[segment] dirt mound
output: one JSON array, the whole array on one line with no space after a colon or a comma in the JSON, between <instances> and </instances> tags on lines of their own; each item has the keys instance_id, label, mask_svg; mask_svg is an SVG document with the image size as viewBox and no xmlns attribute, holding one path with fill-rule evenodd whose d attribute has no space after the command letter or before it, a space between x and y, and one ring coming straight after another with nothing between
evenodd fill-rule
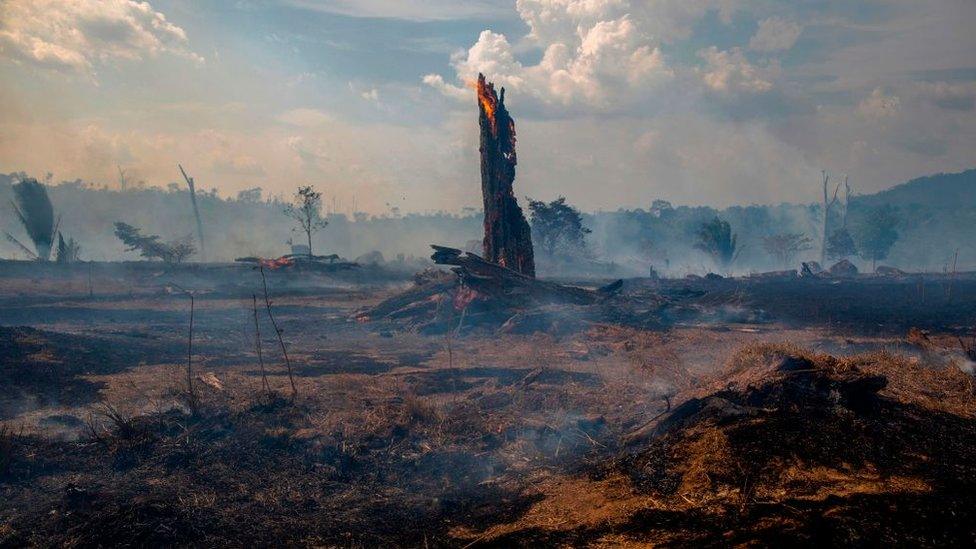
<instances>
[{"instance_id":1,"label":"dirt mound","mask_svg":"<svg viewBox=\"0 0 976 549\"><path fill-rule=\"evenodd\" d=\"M604 497L589 510L600 520L556 521L566 494L553 488L520 523L497 526L483 540L498 545L529 543L695 545L968 545L976 538L974 489L976 485L976 409L971 378L957 369L930 370L882 353L845 359L807 353L789 346L757 346L734 357L721 384L700 390L659 420L633 434L624 453L594 474L578 492L604 491Z\"/></svg>"}]
</instances>

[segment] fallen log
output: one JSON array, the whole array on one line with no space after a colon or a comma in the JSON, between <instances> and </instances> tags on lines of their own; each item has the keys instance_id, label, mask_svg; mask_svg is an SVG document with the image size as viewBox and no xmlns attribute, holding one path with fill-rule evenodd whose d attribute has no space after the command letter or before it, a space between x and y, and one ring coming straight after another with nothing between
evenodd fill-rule
<instances>
[{"instance_id":1,"label":"fallen log","mask_svg":"<svg viewBox=\"0 0 976 549\"><path fill-rule=\"evenodd\" d=\"M460 283L491 299L499 300L499 305L516 305L520 306L565 303L577 305L591 305L602 301L618 293L622 286L622 279L596 290L543 281L527 276L508 268L489 262L477 255L454 248L432 245L434 252L431 257L436 264L456 266L453 270L457 275Z\"/></svg>"}]
</instances>

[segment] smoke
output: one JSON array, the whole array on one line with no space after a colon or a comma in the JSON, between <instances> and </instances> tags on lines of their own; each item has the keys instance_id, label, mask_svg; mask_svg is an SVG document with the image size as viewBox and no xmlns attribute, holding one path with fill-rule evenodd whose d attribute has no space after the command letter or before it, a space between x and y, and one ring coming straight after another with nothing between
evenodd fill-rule
<instances>
[{"instance_id":1,"label":"smoke","mask_svg":"<svg viewBox=\"0 0 976 549\"><path fill-rule=\"evenodd\" d=\"M538 253L540 275L594 277L646 276L652 266L659 275L674 277L723 271L710 258L694 247L696 234L701 224L717 216L729 223L741 248L730 269L735 274L798 268L799 262L819 258L820 213L818 205L735 206L727 208L676 206L660 201L642 207L584 214L583 225L593 231L586 236L588 258L570 261L556 261ZM113 222L122 221L168 240L184 236L195 226L189 194L185 189L132 188L124 192L99 188L77 181L46 187L53 209L63 213L61 228L81 245L83 260L140 260L137 253L128 251L114 235ZM325 255L335 253L350 260L377 250L388 261L399 258L417 265L430 256L430 243L466 249L470 241L480 241L483 235L481 212L469 209L462 213L402 214L395 212L380 216L330 214L326 205L328 226L314 236L313 247ZM197 194L211 261L229 261L242 256L276 257L290 252L288 241L301 242L293 223L284 214L281 200L264 198L253 192L236 199L225 199L203 191ZM957 199L953 204L935 204L928 208L899 204L902 219L898 240L883 263L907 270L941 271L959 249L957 271L976 270L976 243L966 239L966 220L974 208ZM814 247L797 255L794 265L782 265L762 247L762 237L781 233L801 233L812 238ZM0 176L0 205L10 203L14 198L13 176ZM852 207L852 218L878 204L883 195L859 197ZM15 235L23 232L15 215L0 216L0 229ZM23 258L24 254L13 245L0 240L0 257ZM864 271L871 264L854 256L853 261Z\"/></svg>"},{"instance_id":2,"label":"smoke","mask_svg":"<svg viewBox=\"0 0 976 549\"><path fill-rule=\"evenodd\" d=\"M79 180L46 187L53 207L64 212L61 228L81 245L83 260L140 260L138 252L126 252L124 244L114 236L114 223L119 221L141 228L145 234L157 234L164 241L180 238L191 232L195 224L189 193L183 188L174 186L167 190L156 188L133 188L124 192L91 186ZM375 250L388 259L430 256L430 243L462 247L469 241L481 237L481 218L472 212L462 215L441 213L401 215L394 213L379 217L357 216L358 221L341 214L324 214L330 225L312 237L315 249L327 254L336 253L350 260ZM214 194L198 190L197 197L208 245L208 261L229 261L242 256L276 257L290 252L289 241L301 243L303 235L295 231L295 223L283 213L285 204L277 198L262 198L250 195L235 199L223 199ZM0 203L7 204L14 198L14 175L0 177ZM21 229L15 217L3 215L0 219L0 229L15 234ZM11 244L1 242L0 257L25 257Z\"/></svg>"}]
</instances>

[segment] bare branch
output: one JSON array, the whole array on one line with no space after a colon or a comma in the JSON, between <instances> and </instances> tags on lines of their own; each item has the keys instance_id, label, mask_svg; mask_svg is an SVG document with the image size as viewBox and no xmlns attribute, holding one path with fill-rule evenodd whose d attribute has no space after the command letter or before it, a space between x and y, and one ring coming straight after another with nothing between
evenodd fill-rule
<instances>
[{"instance_id":1,"label":"bare branch","mask_svg":"<svg viewBox=\"0 0 976 549\"><path fill-rule=\"evenodd\" d=\"M26 254L29 258L34 260L39 259L37 255L25 246L13 236L6 232L3 232L7 240L17 246L18 246L21 251Z\"/></svg>"}]
</instances>

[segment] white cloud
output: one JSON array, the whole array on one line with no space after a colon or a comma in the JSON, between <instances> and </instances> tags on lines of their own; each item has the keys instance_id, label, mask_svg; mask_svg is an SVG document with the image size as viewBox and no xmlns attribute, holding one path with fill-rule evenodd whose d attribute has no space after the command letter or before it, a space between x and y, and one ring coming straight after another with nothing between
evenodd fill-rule
<instances>
[{"instance_id":1,"label":"white cloud","mask_svg":"<svg viewBox=\"0 0 976 549\"><path fill-rule=\"evenodd\" d=\"M886 94L882 88L878 87L873 90L871 94L860 102L857 107L857 112L867 118L879 120L893 117L898 114L901 106L901 101L898 96Z\"/></svg>"},{"instance_id":2,"label":"white cloud","mask_svg":"<svg viewBox=\"0 0 976 549\"><path fill-rule=\"evenodd\" d=\"M355 17L383 18L402 19L416 21L433 21L488 17L497 16L504 12L507 3L497 0L469 0L465 2L458 2L454 0L285 0L284 3L301 8Z\"/></svg>"},{"instance_id":3,"label":"white cloud","mask_svg":"<svg viewBox=\"0 0 976 549\"><path fill-rule=\"evenodd\" d=\"M445 95L459 101L473 98L472 93L464 88L447 83L441 75L435 74L429 74L424 76L422 80L424 84L431 87Z\"/></svg>"},{"instance_id":4,"label":"white cloud","mask_svg":"<svg viewBox=\"0 0 976 549\"><path fill-rule=\"evenodd\" d=\"M169 22L163 14L154 10L149 3L129 0L7 0L0 7L0 55L18 63L28 63L39 67L58 71L91 74L96 63L118 60L139 60L165 53L175 54L201 63L204 59L188 49L187 37L183 29Z\"/></svg>"},{"instance_id":5,"label":"white cloud","mask_svg":"<svg viewBox=\"0 0 976 549\"><path fill-rule=\"evenodd\" d=\"M920 97L944 109L963 111L970 111L976 108L976 82L957 83L937 82L922 82L917 87L917 91Z\"/></svg>"},{"instance_id":6,"label":"white cloud","mask_svg":"<svg viewBox=\"0 0 976 549\"><path fill-rule=\"evenodd\" d=\"M500 84L515 88L521 87L524 83L524 67L515 59L513 50L506 37L490 30L481 31L478 41L468 51L466 57L455 56L453 63L460 80L467 83L475 81L479 72L485 73Z\"/></svg>"},{"instance_id":7,"label":"white cloud","mask_svg":"<svg viewBox=\"0 0 976 549\"><path fill-rule=\"evenodd\" d=\"M760 21L757 31L754 36L750 39L749 46L751 50L762 52L772 52L789 50L794 46L803 30L802 26L792 21L777 17L771 17Z\"/></svg>"},{"instance_id":8,"label":"white cloud","mask_svg":"<svg viewBox=\"0 0 976 549\"><path fill-rule=\"evenodd\" d=\"M252 48L221 48L224 63L196 74L192 85L174 81L157 63L131 63L123 60L189 55L185 33L166 22L112 15L118 6L140 14L147 4L109 0L0 0L0 163L13 169L114 182L118 163L153 185L178 180L177 162L189 163L195 177L228 193L257 184L272 192L291 192L297 182L313 182L348 204L356 196L360 209L378 212L394 201L406 211L478 205L477 105L465 80L481 70L507 88L519 133L518 194L550 199L563 194L585 210L648 203L654 198L717 204L815 199L820 168L851 173L860 191L869 192L920 174L971 167L976 143L976 92L968 78L972 49L972 0L947 0L936 7L903 1L878 17L862 6L853 22L848 8L830 3L774 3L745 0L498 0L509 16L525 22L471 35L464 50L447 60L461 25L420 25L412 28L437 43L446 70L413 86L397 80L404 71L429 72L410 60L430 57L391 52L370 33L389 31L390 21L355 21L355 38L332 32L356 48L344 62L304 41L299 56L283 44L268 44L264 35L291 33L292 18L269 16L267 33L255 33L207 9L195 23L239 44L257 47L270 62L255 68ZM455 18L471 4L347 0L343 8L358 15ZM74 74L94 74L112 63L129 72L65 95L58 78L31 78L39 65ZM773 15L808 26L799 36L812 46L781 67L772 59L790 43L789 33L776 32ZM390 74L385 63L355 63L366 55L387 55L402 68ZM763 30L729 45L748 16ZM112 34L85 21L106 16L122 29ZM143 77L156 97L124 84ZM65 19L65 12L98 5L100 10ZM134 25L148 31L160 45L128 31ZM169 13L170 0L149 0L156 9ZM702 49L702 59L687 60L682 53ZM262 10L291 0L260 1ZM737 27L718 32L734 13ZM442 16L417 7L445 7ZM375 85L380 101L367 104ZM315 9L341 5L322 0ZM334 18L302 11L305 18ZM10 17L15 9L29 16Z\"/></svg>"},{"instance_id":9,"label":"white cloud","mask_svg":"<svg viewBox=\"0 0 976 549\"><path fill-rule=\"evenodd\" d=\"M713 46L699 51L698 54L706 63L705 67L700 71L703 82L711 91L723 93L762 93L770 91L773 87L772 80L778 70L777 65L773 64L762 67L758 67L750 63L740 48L734 48L728 51L723 51Z\"/></svg>"},{"instance_id":10,"label":"white cloud","mask_svg":"<svg viewBox=\"0 0 976 549\"><path fill-rule=\"evenodd\" d=\"M646 94L653 86L670 80L673 75L654 39L642 30L638 21L626 13L620 14L620 9L628 5L621 0L520 0L517 5L521 17L531 28L530 37L543 47L543 57L537 65L523 65L516 57L513 47L504 35L488 30L483 31L474 45L467 51L454 56L452 63L460 83L472 82L480 71L497 84L533 98L546 105L581 106L603 110L615 110ZM427 75L424 82L452 97L461 97L462 87L445 83L442 77Z\"/></svg>"},{"instance_id":11,"label":"white cloud","mask_svg":"<svg viewBox=\"0 0 976 549\"><path fill-rule=\"evenodd\" d=\"M350 81L348 83L348 87L351 93L363 100L375 103L378 102L380 97L378 89L374 86L364 86L356 82Z\"/></svg>"},{"instance_id":12,"label":"white cloud","mask_svg":"<svg viewBox=\"0 0 976 549\"><path fill-rule=\"evenodd\" d=\"M616 20L626 15L633 19L646 35L655 42L672 42L690 37L693 26L710 11L717 12L721 21L727 25L737 8L749 0L516 0L516 8L521 18L530 28L530 38L543 45L559 42L569 43L578 32L580 27L588 28L602 21Z\"/></svg>"}]
</instances>

